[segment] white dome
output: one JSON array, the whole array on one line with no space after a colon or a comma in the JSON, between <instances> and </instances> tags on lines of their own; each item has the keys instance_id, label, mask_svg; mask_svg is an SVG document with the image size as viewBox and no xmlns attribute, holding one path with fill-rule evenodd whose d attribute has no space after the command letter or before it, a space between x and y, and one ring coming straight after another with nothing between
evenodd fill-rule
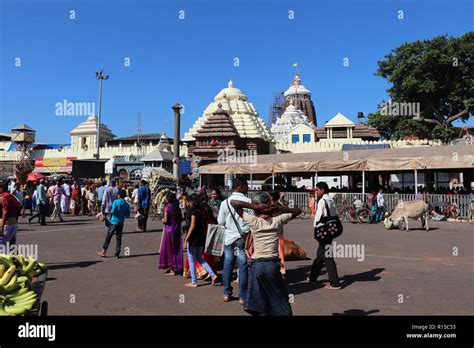
<instances>
[{"instance_id":1,"label":"white dome","mask_svg":"<svg viewBox=\"0 0 474 348\"><path fill-rule=\"evenodd\" d=\"M229 81L227 88L222 89L204 111L202 116L200 116L189 130L184 134L183 141L195 141L194 135L201 127L207 118L213 114L218 108L218 104L222 104L221 109L228 113L238 133L241 138L261 138L267 140L272 140L269 131L263 119L259 116L258 112L252 103L248 101L247 96L239 89L234 87L233 81Z\"/></svg>"},{"instance_id":2,"label":"white dome","mask_svg":"<svg viewBox=\"0 0 474 348\"><path fill-rule=\"evenodd\" d=\"M223 89L218 93L214 99L216 101L220 101L224 99L237 99L245 101L247 100L247 96L239 89L234 87L234 83L231 79L228 83L228 87Z\"/></svg>"},{"instance_id":3,"label":"white dome","mask_svg":"<svg viewBox=\"0 0 474 348\"><path fill-rule=\"evenodd\" d=\"M301 84L301 80L298 74L296 74L294 80L293 78L292 84L286 91L284 94L285 97L292 95L311 95L311 92L307 89Z\"/></svg>"}]
</instances>

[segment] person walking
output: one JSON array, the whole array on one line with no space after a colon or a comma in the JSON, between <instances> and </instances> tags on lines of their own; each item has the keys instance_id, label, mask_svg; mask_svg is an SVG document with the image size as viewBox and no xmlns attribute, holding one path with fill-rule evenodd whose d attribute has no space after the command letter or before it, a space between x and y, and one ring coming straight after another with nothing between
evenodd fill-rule
<instances>
[{"instance_id":1,"label":"person walking","mask_svg":"<svg viewBox=\"0 0 474 348\"><path fill-rule=\"evenodd\" d=\"M110 215L112 207L112 205L117 196L118 190L116 186L116 181L113 179L110 180L110 185L106 188L103 195L101 208L103 213Z\"/></svg>"},{"instance_id":2,"label":"person walking","mask_svg":"<svg viewBox=\"0 0 474 348\"><path fill-rule=\"evenodd\" d=\"M211 277L211 283L213 286L218 278L210 266L202 257L206 236L206 232L204 229L204 223L201 203L202 205L201 197L197 194L192 194L187 201L188 203L189 212L188 216L190 221L188 220L189 228L186 234L184 242L187 247L187 253L192 281L184 286L195 288L198 286L196 273L195 260L199 262L204 269L208 272Z\"/></svg>"},{"instance_id":3,"label":"person walking","mask_svg":"<svg viewBox=\"0 0 474 348\"><path fill-rule=\"evenodd\" d=\"M81 192L81 190L77 181L76 180L71 188L72 188L71 198L71 202L70 206L72 210L74 216L78 216L80 212Z\"/></svg>"},{"instance_id":4,"label":"person walking","mask_svg":"<svg viewBox=\"0 0 474 348\"><path fill-rule=\"evenodd\" d=\"M319 242L319 246L317 250L317 254L312 266L311 271L307 278L308 282L316 282L323 266L325 265L328 273L330 284L326 285L325 288L330 289L342 289L338 275L336 265L332 256L332 249L331 240L323 242ZM326 182L319 182L316 186L316 193L318 201L315 219L313 224L315 228L323 225L320 218L330 216L336 216L336 206L333 200L329 195L329 188Z\"/></svg>"},{"instance_id":5,"label":"person walking","mask_svg":"<svg viewBox=\"0 0 474 348\"><path fill-rule=\"evenodd\" d=\"M104 195L105 189L105 183L102 181L101 180L98 184L97 193L97 209L98 211L101 210L102 204L102 200Z\"/></svg>"},{"instance_id":6,"label":"person walking","mask_svg":"<svg viewBox=\"0 0 474 348\"><path fill-rule=\"evenodd\" d=\"M25 186L23 190L23 195L24 199L23 204L22 217L25 218L25 216L26 210L30 210L30 216L34 215L33 214L33 210L32 199L34 191L34 183L31 181L27 181Z\"/></svg>"},{"instance_id":7,"label":"person walking","mask_svg":"<svg viewBox=\"0 0 474 348\"><path fill-rule=\"evenodd\" d=\"M97 192L94 184L91 184L91 185L87 194L88 208L89 216L96 213L97 196Z\"/></svg>"},{"instance_id":8,"label":"person walking","mask_svg":"<svg viewBox=\"0 0 474 348\"><path fill-rule=\"evenodd\" d=\"M249 231L249 227L240 217L236 215L234 209L230 207L230 203L235 200L242 201L249 203L252 201L246 195L248 192L248 186L247 181L242 178L238 177L234 179L233 192L230 197L222 202L219 210L218 221L219 224L225 226L224 251L224 266L223 273L224 303L233 300L233 289L231 283L232 274L235 262L237 261L239 285L239 304L244 305L247 293L248 269L247 258L245 250L245 239ZM252 214L251 210L247 213Z\"/></svg>"},{"instance_id":9,"label":"person walking","mask_svg":"<svg viewBox=\"0 0 474 348\"><path fill-rule=\"evenodd\" d=\"M126 217L130 217L130 205L123 199L127 196L125 190L120 190L117 194L116 198L112 204L111 210L110 212L111 216L110 223L106 237L101 251L97 253L100 257L106 257L106 252L110 243L111 239L114 234L116 235L116 250L114 256L119 260L120 256L123 229Z\"/></svg>"},{"instance_id":10,"label":"person walking","mask_svg":"<svg viewBox=\"0 0 474 348\"><path fill-rule=\"evenodd\" d=\"M137 212L139 208L138 205L138 196L139 184L135 184L131 197L131 201L132 201L134 207L134 211Z\"/></svg>"},{"instance_id":11,"label":"person walking","mask_svg":"<svg viewBox=\"0 0 474 348\"><path fill-rule=\"evenodd\" d=\"M386 210L385 207L385 200L383 196L383 188L380 188L378 193L376 197L377 207L377 215L376 213L377 218L377 222L381 222L384 218L384 214Z\"/></svg>"},{"instance_id":12,"label":"person walking","mask_svg":"<svg viewBox=\"0 0 474 348\"><path fill-rule=\"evenodd\" d=\"M63 215L68 214L69 214L70 207L71 191L71 187L68 180L66 180L63 185L62 184L65 194L61 199L61 205L62 213Z\"/></svg>"},{"instance_id":13,"label":"person walking","mask_svg":"<svg viewBox=\"0 0 474 348\"><path fill-rule=\"evenodd\" d=\"M21 212L22 207L17 198L12 195L8 190L8 181L4 181L0 186L0 209L1 215L0 236L0 244L3 245L12 244L16 244L16 237L18 229L18 218Z\"/></svg>"},{"instance_id":14,"label":"person walking","mask_svg":"<svg viewBox=\"0 0 474 348\"><path fill-rule=\"evenodd\" d=\"M166 203L164 209L164 214L162 221L164 227L160 250L159 265L159 269L164 269L166 275L173 276L183 271L183 242L181 236L181 223L183 220L180 207L175 194L170 192L166 196Z\"/></svg>"},{"instance_id":15,"label":"person walking","mask_svg":"<svg viewBox=\"0 0 474 348\"><path fill-rule=\"evenodd\" d=\"M151 199L151 191L147 185L146 180L141 180L139 186L140 186L137 194L138 198L139 213L144 216L140 219L138 219L138 230L141 231L146 232L147 228L147 222L150 205Z\"/></svg>"},{"instance_id":16,"label":"person walking","mask_svg":"<svg viewBox=\"0 0 474 348\"><path fill-rule=\"evenodd\" d=\"M370 215L369 216L369 223L377 223L377 213L378 209L377 200L377 194L375 190L372 190L371 194L369 196L369 207L371 211Z\"/></svg>"},{"instance_id":17,"label":"person walking","mask_svg":"<svg viewBox=\"0 0 474 348\"><path fill-rule=\"evenodd\" d=\"M59 179L56 184L53 188L51 192L52 192L52 196L54 207L54 209L51 218L51 222L55 222L54 221L57 216L61 222L64 222L61 211L61 207L60 205L61 201L61 197L66 194L65 193L63 188L61 179Z\"/></svg>"},{"instance_id":18,"label":"person walking","mask_svg":"<svg viewBox=\"0 0 474 348\"><path fill-rule=\"evenodd\" d=\"M39 217L40 221L40 225L44 226L45 224L46 226L46 215L45 217L46 211L46 204L47 202L46 189L45 185L44 180L40 180L36 190L36 204L38 208L38 212L34 215L31 216L28 220L28 224L30 224L33 219Z\"/></svg>"},{"instance_id":19,"label":"person walking","mask_svg":"<svg viewBox=\"0 0 474 348\"><path fill-rule=\"evenodd\" d=\"M279 252L279 238L283 231L282 225L301 214L301 208L289 208L283 205L276 205L267 194L261 193L254 197L251 203L235 200L231 203L236 212L248 225L252 234L254 248L249 267L249 276L247 297L245 301L244 310L251 314L256 315L291 316L292 312L289 300L289 294L287 285L280 270L281 266ZM244 212L243 208L255 210L255 215ZM275 199L275 193L271 196Z\"/></svg>"}]
</instances>

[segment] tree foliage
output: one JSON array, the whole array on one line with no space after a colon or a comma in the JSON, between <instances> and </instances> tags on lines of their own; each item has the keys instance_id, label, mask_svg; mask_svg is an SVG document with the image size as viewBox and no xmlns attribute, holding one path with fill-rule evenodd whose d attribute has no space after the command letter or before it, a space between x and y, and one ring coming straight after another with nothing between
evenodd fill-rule
<instances>
[{"instance_id":1,"label":"tree foliage","mask_svg":"<svg viewBox=\"0 0 474 348\"><path fill-rule=\"evenodd\" d=\"M389 138L399 139L407 135L415 135L421 138L433 138L446 140L456 136L457 131L452 125L455 120L467 121L474 110L474 80L473 76L474 32L470 32L458 38L439 36L429 40L417 41L404 44L392 50L383 60L378 62L378 68L376 75L387 79L391 86L387 91L392 102L405 103L419 103L420 107L419 118L412 115L398 116L383 115L380 110L369 115L369 124L377 127L382 134Z\"/></svg>"}]
</instances>

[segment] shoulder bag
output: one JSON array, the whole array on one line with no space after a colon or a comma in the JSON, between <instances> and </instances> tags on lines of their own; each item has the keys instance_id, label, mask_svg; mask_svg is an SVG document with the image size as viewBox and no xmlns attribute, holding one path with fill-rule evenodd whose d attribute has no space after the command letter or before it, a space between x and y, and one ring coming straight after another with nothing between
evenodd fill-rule
<instances>
[{"instance_id":1,"label":"shoulder bag","mask_svg":"<svg viewBox=\"0 0 474 348\"><path fill-rule=\"evenodd\" d=\"M245 247L245 252L249 262L251 259L251 257L254 251L253 238L253 237L250 230L247 234L246 234L242 232L240 225L234 215L234 213L230 206L229 201L228 199L226 200L229 212L231 216L236 227L237 228L242 240L244 241Z\"/></svg>"},{"instance_id":2,"label":"shoulder bag","mask_svg":"<svg viewBox=\"0 0 474 348\"><path fill-rule=\"evenodd\" d=\"M335 238L341 235L343 231L343 226L338 216L331 216L329 208L326 200L324 200L327 214L327 216L323 216L318 223L324 223L318 227L314 227L314 239L321 243L329 243Z\"/></svg>"}]
</instances>

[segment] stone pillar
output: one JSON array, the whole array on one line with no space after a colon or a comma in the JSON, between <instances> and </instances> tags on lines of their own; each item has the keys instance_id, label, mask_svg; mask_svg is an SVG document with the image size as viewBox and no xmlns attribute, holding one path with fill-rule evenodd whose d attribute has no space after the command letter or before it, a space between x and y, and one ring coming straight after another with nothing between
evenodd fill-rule
<instances>
[{"instance_id":1,"label":"stone pillar","mask_svg":"<svg viewBox=\"0 0 474 348\"><path fill-rule=\"evenodd\" d=\"M179 153L180 131L180 111L183 107L178 103L174 104L172 108L174 112L174 133L173 156L173 174L176 179L179 180L179 159L180 155Z\"/></svg>"}]
</instances>

